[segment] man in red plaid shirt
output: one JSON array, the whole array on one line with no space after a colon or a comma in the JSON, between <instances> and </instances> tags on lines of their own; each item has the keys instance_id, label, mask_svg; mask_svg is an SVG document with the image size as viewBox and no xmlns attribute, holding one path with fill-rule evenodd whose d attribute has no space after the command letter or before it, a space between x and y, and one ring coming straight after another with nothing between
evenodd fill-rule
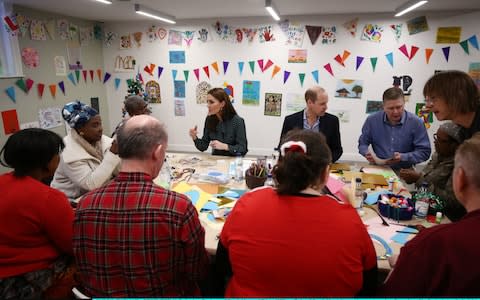
<instances>
[{"instance_id":1,"label":"man in red plaid shirt","mask_svg":"<svg viewBox=\"0 0 480 300\"><path fill-rule=\"evenodd\" d=\"M158 174L164 161L167 144L167 134L162 124L154 118L146 115L134 116L119 128L117 135L119 155L122 159L121 173L110 184L86 194L77 207L74 225L74 253L79 273L80 289L90 296L110 297L199 296L200 292L197 282L205 277L208 267L208 257L204 245L205 232L199 221L197 211L186 196L156 186L152 181Z\"/></svg>"}]
</instances>

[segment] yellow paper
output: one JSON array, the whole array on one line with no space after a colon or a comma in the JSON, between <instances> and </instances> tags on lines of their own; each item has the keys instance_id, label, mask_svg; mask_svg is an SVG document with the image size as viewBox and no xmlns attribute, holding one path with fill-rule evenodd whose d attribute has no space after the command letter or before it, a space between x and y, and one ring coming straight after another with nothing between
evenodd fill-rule
<instances>
[{"instance_id":1,"label":"yellow paper","mask_svg":"<svg viewBox=\"0 0 480 300\"><path fill-rule=\"evenodd\" d=\"M173 191L180 193L185 194L188 192L193 190L198 191L199 195L199 197L195 204L195 206L198 212L202 209L209 200L210 199L214 198L212 195L205 192L200 188L198 186L194 186L190 185L189 184L184 182L179 182L173 189Z\"/></svg>"}]
</instances>

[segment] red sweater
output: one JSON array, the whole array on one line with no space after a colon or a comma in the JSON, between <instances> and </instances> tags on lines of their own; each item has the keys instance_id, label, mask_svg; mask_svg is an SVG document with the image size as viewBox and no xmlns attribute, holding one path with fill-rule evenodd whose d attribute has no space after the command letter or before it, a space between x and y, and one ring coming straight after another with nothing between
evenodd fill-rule
<instances>
[{"instance_id":1,"label":"red sweater","mask_svg":"<svg viewBox=\"0 0 480 300\"><path fill-rule=\"evenodd\" d=\"M67 198L64 194L28 176L22 177L15 177L12 172L0 175L0 278L4 278L46 268L61 254L73 254L72 247L73 219L74 215Z\"/></svg>"}]
</instances>

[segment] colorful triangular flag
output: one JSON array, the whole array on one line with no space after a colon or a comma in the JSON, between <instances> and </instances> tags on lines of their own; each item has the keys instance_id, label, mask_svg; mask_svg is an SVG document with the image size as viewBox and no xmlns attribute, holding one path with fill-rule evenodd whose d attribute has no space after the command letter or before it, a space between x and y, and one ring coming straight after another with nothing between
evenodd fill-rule
<instances>
[{"instance_id":1,"label":"colorful triangular flag","mask_svg":"<svg viewBox=\"0 0 480 300\"><path fill-rule=\"evenodd\" d=\"M310 41L311 41L312 45L314 45L318 39L319 35L320 36L322 29L322 27L320 26L314 26L306 25L305 28L309 37Z\"/></svg>"},{"instance_id":2,"label":"colorful triangular flag","mask_svg":"<svg viewBox=\"0 0 480 300\"><path fill-rule=\"evenodd\" d=\"M58 84L58 85L60 88L63 94L65 95L65 88L63 80L62 82L61 80Z\"/></svg>"},{"instance_id":3,"label":"colorful triangular flag","mask_svg":"<svg viewBox=\"0 0 480 300\"><path fill-rule=\"evenodd\" d=\"M102 70L101 69L97 69L97 74L99 81L103 80L101 79L102 75L101 77L102 73Z\"/></svg>"},{"instance_id":4,"label":"colorful triangular flag","mask_svg":"<svg viewBox=\"0 0 480 300\"><path fill-rule=\"evenodd\" d=\"M303 86L305 75L305 73L299 73L299 78L302 88Z\"/></svg>"},{"instance_id":5,"label":"colorful triangular flag","mask_svg":"<svg viewBox=\"0 0 480 300\"><path fill-rule=\"evenodd\" d=\"M446 47L443 47L442 50L445 58L448 63L449 58L450 46Z\"/></svg>"},{"instance_id":6,"label":"colorful triangular flag","mask_svg":"<svg viewBox=\"0 0 480 300\"><path fill-rule=\"evenodd\" d=\"M94 78L94 70L89 70L90 77L92 82L93 82Z\"/></svg>"},{"instance_id":7,"label":"colorful triangular flag","mask_svg":"<svg viewBox=\"0 0 480 300\"><path fill-rule=\"evenodd\" d=\"M254 74L255 61L249 61L249 64L252 74Z\"/></svg>"},{"instance_id":8,"label":"colorful triangular flag","mask_svg":"<svg viewBox=\"0 0 480 300\"><path fill-rule=\"evenodd\" d=\"M56 95L56 85L54 84L50 85L49 84L49 88L52 96L54 99Z\"/></svg>"},{"instance_id":9,"label":"colorful triangular flag","mask_svg":"<svg viewBox=\"0 0 480 300\"><path fill-rule=\"evenodd\" d=\"M76 84L73 73L69 73L67 76L67 78L71 81L73 85L77 85Z\"/></svg>"},{"instance_id":10,"label":"colorful triangular flag","mask_svg":"<svg viewBox=\"0 0 480 300\"><path fill-rule=\"evenodd\" d=\"M35 82L31 79L29 77L26 81L26 85L27 93L29 92L32 87L34 83Z\"/></svg>"},{"instance_id":11,"label":"colorful triangular flag","mask_svg":"<svg viewBox=\"0 0 480 300\"><path fill-rule=\"evenodd\" d=\"M87 70L82 70L83 78L85 82L86 84L87 82Z\"/></svg>"},{"instance_id":12,"label":"colorful triangular flag","mask_svg":"<svg viewBox=\"0 0 480 300\"><path fill-rule=\"evenodd\" d=\"M357 55L356 62L356 70L358 70L358 69L362 63L364 59L364 57L358 56Z\"/></svg>"},{"instance_id":13,"label":"colorful triangular flag","mask_svg":"<svg viewBox=\"0 0 480 300\"><path fill-rule=\"evenodd\" d=\"M210 66L204 66L203 69L208 78L210 78L209 67Z\"/></svg>"},{"instance_id":14,"label":"colorful triangular flag","mask_svg":"<svg viewBox=\"0 0 480 300\"><path fill-rule=\"evenodd\" d=\"M465 41L462 41L459 43L466 54L469 54L469 51L468 40L463 40Z\"/></svg>"},{"instance_id":15,"label":"colorful triangular flag","mask_svg":"<svg viewBox=\"0 0 480 300\"><path fill-rule=\"evenodd\" d=\"M289 77L291 72L287 71L284 71L284 76L283 80L284 84L285 84Z\"/></svg>"},{"instance_id":16,"label":"colorful triangular flag","mask_svg":"<svg viewBox=\"0 0 480 300\"><path fill-rule=\"evenodd\" d=\"M264 61L263 59L259 59L258 61L257 59L257 62L259 66L261 71L263 72L264 71L263 67L264 69Z\"/></svg>"},{"instance_id":17,"label":"colorful triangular flag","mask_svg":"<svg viewBox=\"0 0 480 300\"><path fill-rule=\"evenodd\" d=\"M273 78L281 69L279 66L275 65L273 70L272 73L271 79L273 79Z\"/></svg>"},{"instance_id":18,"label":"colorful triangular flag","mask_svg":"<svg viewBox=\"0 0 480 300\"><path fill-rule=\"evenodd\" d=\"M398 48L408 59L409 57L409 56L407 48L405 44L404 44Z\"/></svg>"},{"instance_id":19,"label":"colorful triangular flag","mask_svg":"<svg viewBox=\"0 0 480 300\"><path fill-rule=\"evenodd\" d=\"M15 87L11 86L6 89L5 90L6 93L13 102L16 103Z\"/></svg>"},{"instance_id":20,"label":"colorful triangular flag","mask_svg":"<svg viewBox=\"0 0 480 300\"><path fill-rule=\"evenodd\" d=\"M149 66L145 66L144 69L144 71L150 75L151 76L153 76L153 72L152 68L151 70Z\"/></svg>"},{"instance_id":21,"label":"colorful triangular flag","mask_svg":"<svg viewBox=\"0 0 480 300\"><path fill-rule=\"evenodd\" d=\"M388 61L392 68L393 66L393 52L391 52L385 55Z\"/></svg>"},{"instance_id":22,"label":"colorful triangular flag","mask_svg":"<svg viewBox=\"0 0 480 300\"><path fill-rule=\"evenodd\" d=\"M216 72L218 76L219 72L218 63L216 62L212 63L211 65Z\"/></svg>"},{"instance_id":23,"label":"colorful triangular flag","mask_svg":"<svg viewBox=\"0 0 480 300\"><path fill-rule=\"evenodd\" d=\"M15 82L15 85L19 87L20 89L26 93L27 93L27 90L25 82L23 78L19 79Z\"/></svg>"},{"instance_id":24,"label":"colorful triangular flag","mask_svg":"<svg viewBox=\"0 0 480 300\"><path fill-rule=\"evenodd\" d=\"M177 70L172 70L172 77L174 81L176 80L177 72Z\"/></svg>"},{"instance_id":25,"label":"colorful triangular flag","mask_svg":"<svg viewBox=\"0 0 480 300\"><path fill-rule=\"evenodd\" d=\"M159 79L162 74L164 68L160 66L158 66L158 73L157 78Z\"/></svg>"},{"instance_id":26,"label":"colorful triangular flag","mask_svg":"<svg viewBox=\"0 0 480 300\"><path fill-rule=\"evenodd\" d=\"M323 66L332 76L334 76L332 68L330 64L331 63L327 63L327 64Z\"/></svg>"},{"instance_id":27,"label":"colorful triangular flag","mask_svg":"<svg viewBox=\"0 0 480 300\"><path fill-rule=\"evenodd\" d=\"M269 58L267 62L264 66L263 71L267 70L268 69L273 65L273 60L272 62Z\"/></svg>"},{"instance_id":28,"label":"colorful triangular flag","mask_svg":"<svg viewBox=\"0 0 480 300\"><path fill-rule=\"evenodd\" d=\"M183 71L184 73L185 81L188 82L189 74L189 70L185 70Z\"/></svg>"},{"instance_id":29,"label":"colorful triangular flag","mask_svg":"<svg viewBox=\"0 0 480 300\"><path fill-rule=\"evenodd\" d=\"M374 73L375 71L375 70L377 62L377 57L371 57L370 59L373 71Z\"/></svg>"},{"instance_id":30,"label":"colorful triangular flag","mask_svg":"<svg viewBox=\"0 0 480 300\"><path fill-rule=\"evenodd\" d=\"M229 62L227 61L223 61L223 70L224 74L226 74L229 64Z\"/></svg>"},{"instance_id":31,"label":"colorful triangular flag","mask_svg":"<svg viewBox=\"0 0 480 300\"><path fill-rule=\"evenodd\" d=\"M468 40L471 44L472 46L478 50L479 50L478 40L477 39L476 35L473 35L473 36L468 39Z\"/></svg>"},{"instance_id":32,"label":"colorful triangular flag","mask_svg":"<svg viewBox=\"0 0 480 300\"><path fill-rule=\"evenodd\" d=\"M238 64L240 75L242 75L244 66L244 62L238 62Z\"/></svg>"},{"instance_id":33,"label":"colorful triangular flag","mask_svg":"<svg viewBox=\"0 0 480 300\"><path fill-rule=\"evenodd\" d=\"M104 84L110 79L111 75L111 74L107 72L106 71L104 75L103 84Z\"/></svg>"},{"instance_id":34,"label":"colorful triangular flag","mask_svg":"<svg viewBox=\"0 0 480 300\"><path fill-rule=\"evenodd\" d=\"M197 81L199 81L199 69L197 68L192 71L194 72L196 79L197 77Z\"/></svg>"},{"instance_id":35,"label":"colorful triangular flag","mask_svg":"<svg viewBox=\"0 0 480 300\"><path fill-rule=\"evenodd\" d=\"M115 78L115 90L119 90L118 89L121 82L121 79L119 78Z\"/></svg>"},{"instance_id":36,"label":"colorful triangular flag","mask_svg":"<svg viewBox=\"0 0 480 300\"><path fill-rule=\"evenodd\" d=\"M411 46L411 52L410 50L409 60L411 60L416 54L419 49L419 47L413 46Z\"/></svg>"},{"instance_id":37,"label":"colorful triangular flag","mask_svg":"<svg viewBox=\"0 0 480 300\"><path fill-rule=\"evenodd\" d=\"M430 48L426 48L425 50L426 62L428 65L431 56L434 50Z\"/></svg>"},{"instance_id":38,"label":"colorful triangular flag","mask_svg":"<svg viewBox=\"0 0 480 300\"><path fill-rule=\"evenodd\" d=\"M342 57L342 61L344 64L346 60L350 55L351 53L349 51L345 50L344 51Z\"/></svg>"},{"instance_id":39,"label":"colorful triangular flag","mask_svg":"<svg viewBox=\"0 0 480 300\"><path fill-rule=\"evenodd\" d=\"M37 86L37 91L40 99L41 98L42 98L44 90L45 85L42 83L38 83Z\"/></svg>"},{"instance_id":40,"label":"colorful triangular flag","mask_svg":"<svg viewBox=\"0 0 480 300\"><path fill-rule=\"evenodd\" d=\"M319 83L319 75L318 70L313 71L311 72L314 79L317 84Z\"/></svg>"},{"instance_id":41,"label":"colorful triangular flag","mask_svg":"<svg viewBox=\"0 0 480 300\"><path fill-rule=\"evenodd\" d=\"M345 66L341 57L338 53L334 58L335 60L336 61L341 65L345 67Z\"/></svg>"},{"instance_id":42,"label":"colorful triangular flag","mask_svg":"<svg viewBox=\"0 0 480 300\"><path fill-rule=\"evenodd\" d=\"M80 70L75 70L75 74L77 83L79 82L80 74Z\"/></svg>"}]
</instances>

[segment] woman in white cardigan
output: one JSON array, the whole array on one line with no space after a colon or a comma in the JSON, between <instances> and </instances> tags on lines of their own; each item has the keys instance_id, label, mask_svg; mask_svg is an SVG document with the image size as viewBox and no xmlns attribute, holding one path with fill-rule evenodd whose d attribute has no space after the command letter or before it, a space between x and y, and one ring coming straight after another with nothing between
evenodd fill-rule
<instances>
[{"instance_id":1,"label":"woman in white cardigan","mask_svg":"<svg viewBox=\"0 0 480 300\"><path fill-rule=\"evenodd\" d=\"M64 138L65 148L62 153L60 162L53 179L51 186L65 193L69 199L74 200L91 190L102 186L112 178L115 171L120 162L116 141L104 135L100 116L96 110L78 101L65 104L62 113L63 117L68 123L71 129L68 135Z\"/></svg>"}]
</instances>

